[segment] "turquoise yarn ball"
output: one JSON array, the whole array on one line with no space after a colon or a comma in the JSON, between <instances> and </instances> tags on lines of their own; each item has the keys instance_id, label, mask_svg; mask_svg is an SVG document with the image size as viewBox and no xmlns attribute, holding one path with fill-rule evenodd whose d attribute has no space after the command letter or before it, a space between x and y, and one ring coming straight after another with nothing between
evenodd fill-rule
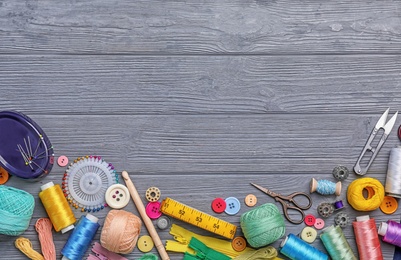
<instances>
[{"instance_id":1,"label":"turquoise yarn ball","mask_svg":"<svg viewBox=\"0 0 401 260\"><path fill-rule=\"evenodd\" d=\"M271 244L279 239L284 236L285 232L285 227L284 218L275 204L267 203L256 208L241 215L240 222L241 227L244 235L248 243L253 247L257 248Z\"/></svg>"},{"instance_id":2,"label":"turquoise yarn ball","mask_svg":"<svg viewBox=\"0 0 401 260\"><path fill-rule=\"evenodd\" d=\"M13 236L17 236L23 233L28 227L33 214L35 204L33 196L25 191L4 185L0 185L0 234L3 234Z\"/></svg>"}]
</instances>

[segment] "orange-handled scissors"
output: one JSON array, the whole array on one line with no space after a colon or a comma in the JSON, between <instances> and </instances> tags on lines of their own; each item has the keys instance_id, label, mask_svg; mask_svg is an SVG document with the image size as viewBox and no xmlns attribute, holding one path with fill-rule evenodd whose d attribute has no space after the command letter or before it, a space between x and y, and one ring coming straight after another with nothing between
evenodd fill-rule
<instances>
[{"instance_id":1,"label":"orange-handled scissors","mask_svg":"<svg viewBox=\"0 0 401 260\"><path fill-rule=\"evenodd\" d=\"M312 201L311 197L307 194L303 192L295 192L287 196L276 193L268 189L253 183L249 183L266 194L272 197L277 201L281 203L283 208L283 212L285 216L288 221L294 224L298 224L302 223L305 217L305 215L304 210L305 210L309 209L312 205ZM301 219L292 219L289 214L288 210L298 211L301 215ZM303 196L308 202L307 206L306 204L302 205L304 203L299 203ZM293 205L289 204L292 203Z\"/></svg>"}]
</instances>

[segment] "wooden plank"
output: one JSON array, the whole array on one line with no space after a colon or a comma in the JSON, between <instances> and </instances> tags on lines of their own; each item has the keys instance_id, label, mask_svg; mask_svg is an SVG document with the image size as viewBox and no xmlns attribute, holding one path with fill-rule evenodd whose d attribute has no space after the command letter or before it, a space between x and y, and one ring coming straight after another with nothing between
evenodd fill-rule
<instances>
[{"instance_id":1,"label":"wooden plank","mask_svg":"<svg viewBox=\"0 0 401 260\"><path fill-rule=\"evenodd\" d=\"M0 103L2 109L18 109L34 114L100 114L104 115L137 114L149 115L192 114L259 114L282 113L355 113L380 114L388 107L397 108L401 99L400 75L401 60L399 55L311 56L216 56L210 57L196 56L154 57L142 56L138 57L126 56L51 56L1 55L0 60L0 86L2 97Z\"/></svg>"},{"instance_id":2,"label":"wooden plank","mask_svg":"<svg viewBox=\"0 0 401 260\"><path fill-rule=\"evenodd\" d=\"M240 54L316 54L329 53L333 54L376 53L399 53L400 31L399 3L395 1L378 2L374 1L277 1L273 2L255 1L171 1L153 1L151 5L146 1L124 1L112 2L98 0L90 2L40 1L26 3L22 1L14 2L2 1L0 7L0 53L22 53L26 54L39 53L47 54L52 53L75 54L79 53L128 54L219 54L223 53Z\"/></svg>"}]
</instances>

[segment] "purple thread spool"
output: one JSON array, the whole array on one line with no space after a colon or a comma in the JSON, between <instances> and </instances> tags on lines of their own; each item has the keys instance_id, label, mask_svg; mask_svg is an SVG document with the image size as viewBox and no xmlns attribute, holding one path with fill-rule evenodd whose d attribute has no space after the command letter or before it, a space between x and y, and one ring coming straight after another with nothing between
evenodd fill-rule
<instances>
[{"instance_id":1,"label":"purple thread spool","mask_svg":"<svg viewBox=\"0 0 401 260\"><path fill-rule=\"evenodd\" d=\"M341 200L340 201L336 201L334 204L335 209L338 210L342 209L344 206Z\"/></svg>"},{"instance_id":2,"label":"purple thread spool","mask_svg":"<svg viewBox=\"0 0 401 260\"><path fill-rule=\"evenodd\" d=\"M380 225L378 230L378 234L384 237L381 239L385 242L401 247L401 224L391 220L388 220L387 223L383 222Z\"/></svg>"}]
</instances>

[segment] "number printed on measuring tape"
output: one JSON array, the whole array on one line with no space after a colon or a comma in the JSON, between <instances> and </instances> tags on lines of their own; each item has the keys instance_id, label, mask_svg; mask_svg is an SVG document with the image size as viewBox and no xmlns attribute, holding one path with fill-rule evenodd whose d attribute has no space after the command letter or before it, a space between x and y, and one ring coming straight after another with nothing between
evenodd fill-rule
<instances>
[{"instance_id":1,"label":"number printed on measuring tape","mask_svg":"<svg viewBox=\"0 0 401 260\"><path fill-rule=\"evenodd\" d=\"M166 198L161 205L160 211L165 214L188 223L222 236L231 239L233 238L236 232L236 226L230 223L200 211L181 203L170 198Z\"/></svg>"}]
</instances>

